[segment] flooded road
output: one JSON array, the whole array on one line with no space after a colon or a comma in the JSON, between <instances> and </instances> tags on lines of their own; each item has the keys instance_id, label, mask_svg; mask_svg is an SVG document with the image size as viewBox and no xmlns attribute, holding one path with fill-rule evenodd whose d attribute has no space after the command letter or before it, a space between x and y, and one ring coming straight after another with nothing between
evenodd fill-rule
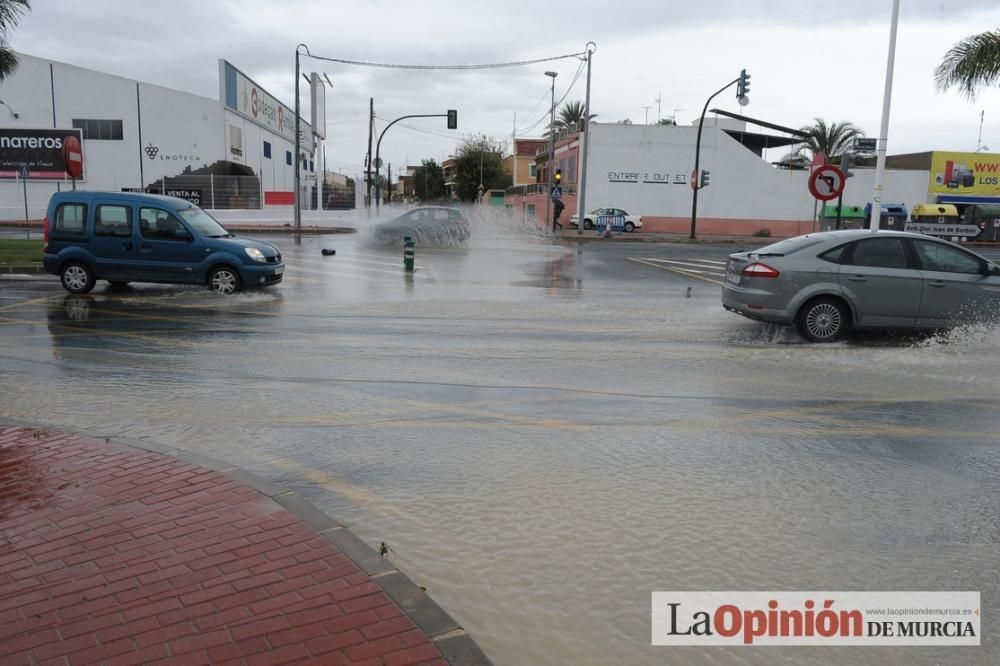
<instances>
[{"instance_id":1,"label":"flooded road","mask_svg":"<svg viewBox=\"0 0 1000 666\"><path fill-rule=\"evenodd\" d=\"M360 235L277 239L288 264L286 282L274 289L225 298L201 288L142 285L69 298L54 282L0 281L0 417L132 440L151 440L211 455L298 490L372 544L389 543L394 561L456 618L498 664L811 663L924 664L997 662L1000 535L1000 333L996 327L967 328L941 338L898 339L869 334L848 343L809 346L788 329L760 325L722 311L713 275L733 247L623 243L562 245L522 232L481 233L465 248L417 248L417 273L406 277L399 248L369 248ZM982 592L984 638L981 648L855 648L707 649L650 647L650 591L735 590L976 590Z\"/></svg>"}]
</instances>

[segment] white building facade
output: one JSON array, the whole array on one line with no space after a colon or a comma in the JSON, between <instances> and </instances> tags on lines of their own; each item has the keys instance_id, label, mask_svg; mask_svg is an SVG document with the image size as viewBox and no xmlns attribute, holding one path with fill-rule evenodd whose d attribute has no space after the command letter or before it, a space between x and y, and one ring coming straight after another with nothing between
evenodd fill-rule
<instances>
[{"instance_id":1,"label":"white building facade","mask_svg":"<svg viewBox=\"0 0 1000 666\"><path fill-rule=\"evenodd\" d=\"M591 124L587 175L587 208L618 207L643 216L644 231L689 232L691 224L692 198L691 180L698 127L646 125ZM743 124L706 119L701 141L699 170L708 171L709 184L698 191L697 230L699 234L751 234L766 228L773 236L789 236L812 231L815 201L808 189L809 170L777 169L724 130L743 130ZM908 205L928 201L929 170L886 170L882 201ZM873 199L874 169L855 169L844 190L843 206L862 206Z\"/></svg>"},{"instance_id":2,"label":"white building facade","mask_svg":"<svg viewBox=\"0 0 1000 666\"><path fill-rule=\"evenodd\" d=\"M142 190L174 192L212 208L276 206L289 208L294 202L295 114L227 61L219 60L219 99L214 99L19 53L20 63L15 73L0 85L0 97L7 109L0 109L0 219L24 219L26 188L28 218L40 219L51 193L74 186L61 171L60 150L63 136L75 135L82 141L84 172L76 187L91 190ZM312 126L303 119L301 155L303 200L309 202L316 171Z\"/></svg>"}]
</instances>

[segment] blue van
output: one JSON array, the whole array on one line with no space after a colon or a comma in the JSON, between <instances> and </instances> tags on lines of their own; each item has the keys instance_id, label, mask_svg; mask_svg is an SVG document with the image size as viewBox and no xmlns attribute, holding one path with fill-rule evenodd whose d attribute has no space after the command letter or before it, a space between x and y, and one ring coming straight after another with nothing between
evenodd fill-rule
<instances>
[{"instance_id":1,"label":"blue van","mask_svg":"<svg viewBox=\"0 0 1000 666\"><path fill-rule=\"evenodd\" d=\"M283 280L284 266L279 250L271 244L230 233L205 211L183 199L150 194L106 192L66 191L53 194L48 205L45 221L44 266L47 272L60 276L63 287L71 293L81 294L90 292L99 278L123 286L129 282L201 283L222 294L231 294L245 287L273 285Z\"/></svg>"}]
</instances>

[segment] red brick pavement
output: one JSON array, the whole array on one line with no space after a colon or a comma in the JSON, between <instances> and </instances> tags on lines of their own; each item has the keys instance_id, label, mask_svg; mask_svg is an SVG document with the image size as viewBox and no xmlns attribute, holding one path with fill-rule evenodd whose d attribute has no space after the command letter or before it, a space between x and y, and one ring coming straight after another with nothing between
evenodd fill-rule
<instances>
[{"instance_id":1,"label":"red brick pavement","mask_svg":"<svg viewBox=\"0 0 1000 666\"><path fill-rule=\"evenodd\" d=\"M333 545L270 498L219 473L152 452L76 436L15 427L0 427L0 664L267 664L447 664L438 648L376 583Z\"/></svg>"}]
</instances>

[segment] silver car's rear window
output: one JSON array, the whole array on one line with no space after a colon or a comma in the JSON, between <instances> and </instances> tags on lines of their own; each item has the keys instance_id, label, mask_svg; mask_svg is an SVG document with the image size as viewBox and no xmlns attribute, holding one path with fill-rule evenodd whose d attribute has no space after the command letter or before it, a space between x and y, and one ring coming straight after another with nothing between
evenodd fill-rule
<instances>
[{"instance_id":1,"label":"silver car's rear window","mask_svg":"<svg viewBox=\"0 0 1000 666\"><path fill-rule=\"evenodd\" d=\"M780 255L784 256L794 253L811 246L823 243L824 239L811 236L801 236L783 240L760 248L751 252L751 254L759 254Z\"/></svg>"}]
</instances>

